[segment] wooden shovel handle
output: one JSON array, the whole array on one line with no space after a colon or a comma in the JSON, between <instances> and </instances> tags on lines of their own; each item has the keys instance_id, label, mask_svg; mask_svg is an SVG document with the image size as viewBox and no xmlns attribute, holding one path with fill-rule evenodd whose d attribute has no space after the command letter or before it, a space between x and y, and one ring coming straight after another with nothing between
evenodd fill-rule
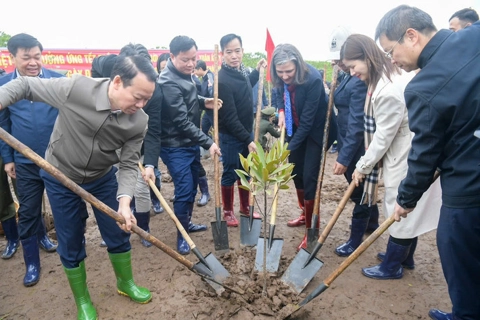
<instances>
[{"instance_id":1,"label":"wooden shovel handle","mask_svg":"<svg viewBox=\"0 0 480 320\"><path fill-rule=\"evenodd\" d=\"M185 239L192 250L196 247L192 239L191 239L181 223L180 222L173 211L168 204L156 186L153 180L149 178L148 183L149 185L159 200L161 204L167 212L172 220L173 220L177 228ZM139 162L138 165L142 173L144 173L145 169L143 165Z\"/></svg>"},{"instance_id":2,"label":"wooden shovel handle","mask_svg":"<svg viewBox=\"0 0 480 320\"><path fill-rule=\"evenodd\" d=\"M271 217L270 221L270 225L275 225L276 223L276 217L278 201L279 183L276 183L274 187L274 198L272 204ZM281 130L280 140L282 145L284 144L285 134L285 129L283 125L282 126L280 130Z\"/></svg>"},{"instance_id":3,"label":"wooden shovel handle","mask_svg":"<svg viewBox=\"0 0 480 320\"><path fill-rule=\"evenodd\" d=\"M265 67L261 66L259 71L258 90L258 95L257 106L255 124L254 137L254 141L258 141L259 143L259 134L261 118L262 103L263 99L262 100L263 90L263 85L264 71ZM253 194L256 186L252 185L251 188L252 189L249 195L249 205L251 208L254 204L254 196Z\"/></svg>"},{"instance_id":4,"label":"wooden shovel handle","mask_svg":"<svg viewBox=\"0 0 480 320\"><path fill-rule=\"evenodd\" d=\"M318 242L322 244L324 243L329 234L339 217L346 205L356 186L354 181L352 181L337 207L335 211L319 238Z\"/></svg>"},{"instance_id":5,"label":"wooden shovel handle","mask_svg":"<svg viewBox=\"0 0 480 320\"><path fill-rule=\"evenodd\" d=\"M357 249L348 257L324 280L324 284L328 287L344 270L364 252L372 243L376 240L395 222L393 213L389 218L384 221L369 237L363 241ZM433 178L432 183L438 178L440 174L439 171L436 171Z\"/></svg>"},{"instance_id":6,"label":"wooden shovel handle","mask_svg":"<svg viewBox=\"0 0 480 320\"><path fill-rule=\"evenodd\" d=\"M218 118L218 80L219 62L219 58L218 56L219 52L219 48L217 43L214 48L214 82L213 95L214 101L214 125L213 123L214 131L214 141L219 147L219 141ZM220 207L220 176L219 157L216 153L214 156L214 179L215 203L215 207Z\"/></svg>"},{"instance_id":7,"label":"wooden shovel handle","mask_svg":"<svg viewBox=\"0 0 480 320\"><path fill-rule=\"evenodd\" d=\"M68 188L78 195L83 199L116 221L121 224L125 224L124 218L111 208L86 191L41 157L32 150L5 131L4 129L0 128L0 138L13 148L22 154L51 175ZM131 231L137 234L142 238L148 241L185 266L190 269L194 268L194 264L165 244L136 225L132 225Z\"/></svg>"},{"instance_id":8,"label":"wooden shovel handle","mask_svg":"<svg viewBox=\"0 0 480 320\"><path fill-rule=\"evenodd\" d=\"M337 70L334 66L333 78L332 79L328 105L327 110L325 123L323 136L322 151L320 166L319 174L317 183L315 196L314 203L313 214L319 215L320 210L320 198L323 181L324 171L326 161L326 157L328 145L328 140L330 125L330 120L334 102L334 93L336 88L337 76Z\"/></svg>"}]
</instances>

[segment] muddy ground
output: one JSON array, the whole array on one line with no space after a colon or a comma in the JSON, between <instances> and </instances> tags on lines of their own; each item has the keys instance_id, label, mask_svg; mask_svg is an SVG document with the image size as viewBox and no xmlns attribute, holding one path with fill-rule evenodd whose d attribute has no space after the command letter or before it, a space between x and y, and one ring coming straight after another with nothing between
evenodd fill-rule
<instances>
[{"instance_id":1,"label":"muddy ground","mask_svg":"<svg viewBox=\"0 0 480 320\"><path fill-rule=\"evenodd\" d=\"M86 263L88 287L100 319L276 319L283 308L290 303L297 303L318 286L339 266L344 259L334 254L333 249L348 239L351 214L353 203L349 202L317 256L325 264L299 296L279 279L297 254L295 250L304 235L304 227L292 228L286 227L286 221L300 214L292 181L290 189L282 192L278 204L276 236L284 239L278 274L269 274L267 296L262 295L263 277L254 271L255 248L240 246L239 228L229 228L229 238L230 252L223 256L218 255L218 259L231 274L228 284L236 288L241 294L227 290L218 295L213 288L190 270L155 247L143 248L137 235L131 236L134 276L137 283L149 288L153 294L153 300L145 305L137 304L117 294L114 275L105 248L98 247L101 239L94 217L88 219ZM294 314L294 319L427 319L428 310L433 307L449 311L451 306L436 247L435 231L420 236L415 258L416 269L405 270L403 280L374 280L364 277L360 268L377 264L376 253L385 249L388 234L384 234L362 255L334 281L326 291ZM40 281L35 287L25 288L22 283L25 268L21 248L11 260L0 260L0 319L76 319L76 307L57 253L40 252L42 268ZM332 169L336 154L328 154L321 200L321 230L325 227L347 187L344 176L333 176ZM212 199L206 207L195 207L193 222L206 224L210 227L206 232L192 234L192 239L203 254L211 253L216 254L210 228L215 213L213 163L212 159L204 159L203 163L208 175ZM154 215L152 210L151 225L151 234L169 246L176 248L176 232L174 224L166 213ZM163 182L162 194L168 199L173 195L173 183ZM186 258L194 263L198 261L193 253ZM0 240L0 251L4 248L6 242L3 236ZM235 209L238 213L238 199L236 191ZM54 229L49 233L54 237Z\"/></svg>"}]
</instances>

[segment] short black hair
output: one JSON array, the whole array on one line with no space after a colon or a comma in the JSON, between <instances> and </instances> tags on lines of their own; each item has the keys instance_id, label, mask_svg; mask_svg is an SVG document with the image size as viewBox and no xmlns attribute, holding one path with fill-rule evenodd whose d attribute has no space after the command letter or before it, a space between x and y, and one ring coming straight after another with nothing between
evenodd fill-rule
<instances>
[{"instance_id":1,"label":"short black hair","mask_svg":"<svg viewBox=\"0 0 480 320\"><path fill-rule=\"evenodd\" d=\"M11 37L8 41L7 46L8 51L15 57L17 53L19 48L21 48L30 49L35 47L39 47L40 51L43 52L43 47L41 43L34 37L28 34L24 33L20 33Z\"/></svg>"},{"instance_id":2,"label":"short black hair","mask_svg":"<svg viewBox=\"0 0 480 320\"><path fill-rule=\"evenodd\" d=\"M131 56L119 55L116 60L111 73L110 78L112 80L118 75L121 79L123 83L124 87L130 86L132 79L138 75L138 73L142 73L146 75L147 79L152 82L156 82L157 74L152 65L150 60L141 55L135 55Z\"/></svg>"},{"instance_id":3,"label":"short black hair","mask_svg":"<svg viewBox=\"0 0 480 320\"><path fill-rule=\"evenodd\" d=\"M176 56L181 52L185 52L188 51L194 47L197 51L199 49L198 48L194 40L191 38L187 36L181 36L181 35L173 38L169 45L170 51L170 53Z\"/></svg>"},{"instance_id":4,"label":"short black hair","mask_svg":"<svg viewBox=\"0 0 480 320\"><path fill-rule=\"evenodd\" d=\"M196 66L195 69L202 69L204 71L208 70L207 69L206 64L203 60L197 60Z\"/></svg>"},{"instance_id":5,"label":"short black hair","mask_svg":"<svg viewBox=\"0 0 480 320\"><path fill-rule=\"evenodd\" d=\"M151 60L151 57L149 53L147 48L141 44L135 44L129 43L121 48L119 55L123 55L122 54L127 56L138 55L144 56L146 59Z\"/></svg>"},{"instance_id":6,"label":"short black hair","mask_svg":"<svg viewBox=\"0 0 480 320\"><path fill-rule=\"evenodd\" d=\"M220 43L221 51L223 52L226 45L235 39L238 39L240 43L240 46L243 47L243 45L241 37L237 35L232 33L233 34L228 34L222 37L220 41Z\"/></svg>"},{"instance_id":7,"label":"short black hair","mask_svg":"<svg viewBox=\"0 0 480 320\"><path fill-rule=\"evenodd\" d=\"M456 12L450 17L449 21L456 17L460 20L472 23L474 23L479 20L479 16L477 12L474 9L470 8L465 8Z\"/></svg>"}]
</instances>

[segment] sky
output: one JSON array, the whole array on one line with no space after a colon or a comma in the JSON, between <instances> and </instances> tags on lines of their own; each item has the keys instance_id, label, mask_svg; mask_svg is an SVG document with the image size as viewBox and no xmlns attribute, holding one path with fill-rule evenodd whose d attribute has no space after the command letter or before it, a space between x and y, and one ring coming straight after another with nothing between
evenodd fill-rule
<instances>
[{"instance_id":1,"label":"sky","mask_svg":"<svg viewBox=\"0 0 480 320\"><path fill-rule=\"evenodd\" d=\"M456 11L470 6L480 13L480 0L444 0L434 1L414 0L410 1L384 0L343 0L323 1L301 0L288 1L280 0L204 1L200 0L156 1L148 0L124 1L98 0L66 1L52 0L40 2L31 0L24 0L12 6L8 13L3 12L0 22L0 30L10 35L25 32L34 36L48 49L118 49L129 43L141 43L148 48L163 47L168 48L171 39L178 35L185 35L195 39L199 50L212 50L224 34L235 33L242 37L245 52L265 52L266 31L267 27L275 44L288 43L295 45L306 60L323 61L329 57L330 34L336 26L347 25L354 33L361 33L373 37L377 23L387 11L401 4L406 4L417 7L429 13L438 29L448 28L448 19ZM5 3L2 8L10 6Z\"/></svg>"}]
</instances>

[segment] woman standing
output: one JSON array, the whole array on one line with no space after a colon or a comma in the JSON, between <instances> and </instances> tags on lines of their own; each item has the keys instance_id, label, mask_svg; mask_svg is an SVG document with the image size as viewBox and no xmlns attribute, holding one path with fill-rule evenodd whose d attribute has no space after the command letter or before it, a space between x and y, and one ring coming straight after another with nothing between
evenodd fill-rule
<instances>
[{"instance_id":1,"label":"woman standing","mask_svg":"<svg viewBox=\"0 0 480 320\"><path fill-rule=\"evenodd\" d=\"M368 88L364 111L365 115L365 142L366 152L357 163L352 178L358 186L365 178L363 197L363 202L370 205L375 204L378 188L379 170L383 167L383 178L385 187L384 204L384 213L387 218L393 213L398 187L407 172L407 158L413 135L408 126L408 116L403 93L406 86L416 73L403 73L396 65L392 64L388 57L393 52L383 53L372 39L363 35L356 34L348 37L341 51L341 57L345 66L349 69L352 76L356 76L367 84ZM363 274L368 277L378 279L400 279L403 275L403 268L414 269L413 255L416 247L418 236L437 227L441 202L441 194L438 180L422 198L415 209L416 213L389 227L390 235L386 253L376 255L383 262L376 266L362 269Z\"/></svg>"},{"instance_id":2,"label":"woman standing","mask_svg":"<svg viewBox=\"0 0 480 320\"><path fill-rule=\"evenodd\" d=\"M338 86L334 93L334 102L337 109L337 121L338 131L337 135L338 147L338 156L334 165L333 169L334 175L344 175L349 184L351 182L356 163L365 152L364 143L364 108L367 91L367 84L356 77L350 75L348 68L344 65L340 59L340 49L347 38L351 33L349 29L343 26L338 26L332 34L330 50L331 54L332 64L336 65L343 71L344 75L341 82ZM378 220L379 214L378 207L375 203L370 206L362 203L363 187L362 183L352 191L350 198L355 204L352 214L351 233L348 241L336 248L335 253L340 256L348 256L361 244L364 233L372 233L378 226Z\"/></svg>"},{"instance_id":3,"label":"woman standing","mask_svg":"<svg viewBox=\"0 0 480 320\"><path fill-rule=\"evenodd\" d=\"M272 56L271 75L272 82L279 94L283 99L283 105L279 105L279 127L285 124L288 147L290 151L289 161L295 164L293 171L295 185L299 203L303 205L304 210L301 217L294 220L304 220L306 228L312 228L312 216L322 150L323 136L327 110L327 101L322 77L318 70L305 62L297 48L290 44L281 44L276 47ZM331 120L328 146L329 148L336 138L336 125L335 120ZM297 249L306 248L307 242L306 234ZM318 224L313 228L319 228L320 218Z\"/></svg>"}]
</instances>

